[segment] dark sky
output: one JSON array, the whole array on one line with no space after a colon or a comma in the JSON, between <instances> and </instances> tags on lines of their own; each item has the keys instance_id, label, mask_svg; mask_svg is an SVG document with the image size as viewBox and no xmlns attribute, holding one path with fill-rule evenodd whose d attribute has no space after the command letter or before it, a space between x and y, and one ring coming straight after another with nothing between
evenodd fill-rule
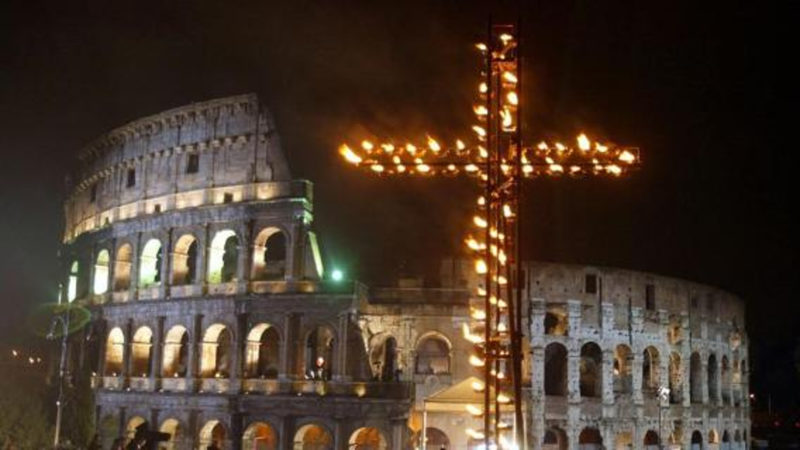
<instances>
[{"instance_id":1,"label":"dark sky","mask_svg":"<svg viewBox=\"0 0 800 450\"><path fill-rule=\"evenodd\" d=\"M8 312L0 315L0 330L21 322L31 305L55 299L55 259L62 222L63 177L77 150L95 137L130 120L194 101L254 91L274 114L294 175L316 182L316 222L328 264L336 264L355 278L381 283L400 273L425 273L440 256L458 252L472 197L465 182L420 180L399 182L367 178L345 167L337 158L336 145L366 129L393 136L434 132L450 137L467 134L478 63L472 46L483 34L489 12L498 20L522 17L525 66L526 136L532 141L543 136L575 136L580 130L642 148L644 168L629 180L537 181L528 184L524 219L526 256L536 259L609 265L656 272L720 286L747 299L751 338L783 358L797 341L800 323L796 290L797 239L789 216L795 210L794 119L784 74L796 56L794 13L776 2L740 2L542 1L474 6L462 1L416 2L237 2L233 1L107 2L8 0L0 7L0 207L0 302Z\"/></svg>"}]
</instances>

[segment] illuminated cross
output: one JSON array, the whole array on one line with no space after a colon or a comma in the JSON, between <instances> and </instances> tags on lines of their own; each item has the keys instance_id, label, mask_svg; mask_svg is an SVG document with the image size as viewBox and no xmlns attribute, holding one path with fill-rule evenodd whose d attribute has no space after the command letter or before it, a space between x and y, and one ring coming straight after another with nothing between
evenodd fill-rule
<instances>
[{"instance_id":1,"label":"illuminated cross","mask_svg":"<svg viewBox=\"0 0 800 450\"><path fill-rule=\"evenodd\" d=\"M510 449L524 447L524 426L522 416L522 316L519 209L522 179L543 176L565 176L580 177L606 175L618 177L639 166L638 149L591 141L584 133L579 135L574 145L542 142L532 146L523 145L519 123L523 103L520 97L521 66L517 32L513 25L490 25L487 42L475 45L483 57L482 81L478 88L479 100L473 108L477 123L471 127L475 137L468 141L456 140L452 146L444 145L430 134L421 141L390 141L374 143L367 139L356 145L341 144L339 151L348 162L377 175L411 176L466 175L477 180L483 191L477 202L477 212L472 221L473 229L464 242L475 255L475 272L484 279L475 296L481 301L470 305L471 325L464 324L464 336L475 346L475 353L470 356L470 364L481 369L484 381L473 384L473 389L483 394L483 405L467 405L467 412L483 419L483 430L467 429L470 438L483 442L484 448Z\"/></svg>"}]
</instances>

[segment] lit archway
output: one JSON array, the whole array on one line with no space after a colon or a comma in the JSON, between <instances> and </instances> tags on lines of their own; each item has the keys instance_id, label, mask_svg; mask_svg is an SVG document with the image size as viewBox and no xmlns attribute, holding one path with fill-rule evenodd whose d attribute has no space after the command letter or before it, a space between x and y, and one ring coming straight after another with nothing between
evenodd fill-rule
<instances>
[{"instance_id":1,"label":"lit archway","mask_svg":"<svg viewBox=\"0 0 800 450\"><path fill-rule=\"evenodd\" d=\"M557 343L549 343L545 349L544 374L545 395L558 396L567 396L567 351L563 344Z\"/></svg>"},{"instance_id":2,"label":"lit archway","mask_svg":"<svg viewBox=\"0 0 800 450\"><path fill-rule=\"evenodd\" d=\"M136 377L146 377L150 375L152 348L152 338L153 334L150 328L144 326L137 329L133 337L132 344L131 376Z\"/></svg>"},{"instance_id":3,"label":"lit archway","mask_svg":"<svg viewBox=\"0 0 800 450\"><path fill-rule=\"evenodd\" d=\"M316 424L307 424L300 427L295 434L294 441L294 450L333 450L333 438L331 433L325 428Z\"/></svg>"},{"instance_id":4,"label":"lit archway","mask_svg":"<svg viewBox=\"0 0 800 450\"><path fill-rule=\"evenodd\" d=\"M373 376L375 378L382 381L391 381L395 379L397 367L397 340L392 336L384 334L373 337L370 353L370 360Z\"/></svg>"},{"instance_id":5,"label":"lit archway","mask_svg":"<svg viewBox=\"0 0 800 450\"><path fill-rule=\"evenodd\" d=\"M72 302L77 298L78 294L78 290L79 274L80 266L78 261L73 261L70 266L70 270L68 278L67 298L68 302Z\"/></svg>"},{"instance_id":6,"label":"lit archway","mask_svg":"<svg viewBox=\"0 0 800 450\"><path fill-rule=\"evenodd\" d=\"M659 387L660 377L659 371L660 367L659 352L655 347L651 346L645 349L643 353L642 372L642 390L649 393L655 393Z\"/></svg>"},{"instance_id":7,"label":"lit archway","mask_svg":"<svg viewBox=\"0 0 800 450\"><path fill-rule=\"evenodd\" d=\"M245 361L245 375L249 378L276 378L278 374L280 349L280 338L276 330L276 328L266 323L261 323L254 326L248 334L247 339Z\"/></svg>"},{"instance_id":8,"label":"lit archway","mask_svg":"<svg viewBox=\"0 0 800 450\"><path fill-rule=\"evenodd\" d=\"M96 256L93 285L93 293L97 295L105 294L108 290L109 270L110 258L108 250L102 249Z\"/></svg>"},{"instance_id":9,"label":"lit archway","mask_svg":"<svg viewBox=\"0 0 800 450\"><path fill-rule=\"evenodd\" d=\"M425 431L426 444L425 445L424 450L439 450L443 449L450 450L451 446L449 438L442 430L434 427L428 427ZM419 432L416 437L416 443L419 444L419 439L423 438Z\"/></svg>"},{"instance_id":10,"label":"lit archway","mask_svg":"<svg viewBox=\"0 0 800 450\"><path fill-rule=\"evenodd\" d=\"M174 248L172 266L172 278L171 283L174 285L183 285L194 284L196 280L197 242L196 238L190 234L184 234L176 242Z\"/></svg>"},{"instance_id":11,"label":"lit archway","mask_svg":"<svg viewBox=\"0 0 800 450\"><path fill-rule=\"evenodd\" d=\"M106 342L105 355L104 376L118 376L123 372L123 368L125 341L124 332L118 327L114 327L109 333Z\"/></svg>"},{"instance_id":12,"label":"lit archway","mask_svg":"<svg viewBox=\"0 0 800 450\"><path fill-rule=\"evenodd\" d=\"M221 324L213 324L207 328L203 338L200 368L201 377L206 378L228 378L230 374L231 364L231 355L233 339L231 333L225 325Z\"/></svg>"},{"instance_id":13,"label":"lit archway","mask_svg":"<svg viewBox=\"0 0 800 450\"><path fill-rule=\"evenodd\" d=\"M677 352L673 352L670 354L669 369L669 383L670 397L669 399L671 404L681 404L683 400L683 370L680 356Z\"/></svg>"},{"instance_id":14,"label":"lit archway","mask_svg":"<svg viewBox=\"0 0 800 450\"><path fill-rule=\"evenodd\" d=\"M590 342L585 344L581 347L580 372L579 387L580 385L580 393L582 397L592 397L596 398L602 396L602 351L596 343Z\"/></svg>"},{"instance_id":15,"label":"lit archway","mask_svg":"<svg viewBox=\"0 0 800 450\"><path fill-rule=\"evenodd\" d=\"M139 287L148 287L160 284L161 280L161 273L162 247L161 242L157 239L149 239L146 243L141 252L139 266Z\"/></svg>"},{"instance_id":16,"label":"lit archway","mask_svg":"<svg viewBox=\"0 0 800 450\"><path fill-rule=\"evenodd\" d=\"M416 346L415 369L415 373L420 374L449 374L451 369L450 366L450 345L446 340L437 335L429 335L421 339Z\"/></svg>"},{"instance_id":17,"label":"lit archway","mask_svg":"<svg viewBox=\"0 0 800 450\"><path fill-rule=\"evenodd\" d=\"M601 450L604 448L601 433L595 428L584 428L581 432L579 436L579 450Z\"/></svg>"},{"instance_id":18,"label":"lit archway","mask_svg":"<svg viewBox=\"0 0 800 450\"><path fill-rule=\"evenodd\" d=\"M175 450L178 446L181 439L181 429L179 421L173 418L168 418L160 425L159 431L170 436L168 441L158 443L158 450Z\"/></svg>"},{"instance_id":19,"label":"lit archway","mask_svg":"<svg viewBox=\"0 0 800 450\"><path fill-rule=\"evenodd\" d=\"M204 424L199 433L199 439L200 449L205 449L214 446L216 449L223 450L227 449L227 432L223 424L217 420L210 420Z\"/></svg>"},{"instance_id":20,"label":"lit archway","mask_svg":"<svg viewBox=\"0 0 800 450\"><path fill-rule=\"evenodd\" d=\"M719 400L719 386L717 377L718 371L717 360L716 355L712 353L708 358L707 375L707 381L709 400L715 402Z\"/></svg>"},{"instance_id":21,"label":"lit archway","mask_svg":"<svg viewBox=\"0 0 800 450\"><path fill-rule=\"evenodd\" d=\"M235 232L229 229L225 229L217 232L213 238L209 249L207 281L212 284L226 283L236 281L239 249L239 240Z\"/></svg>"},{"instance_id":22,"label":"lit archway","mask_svg":"<svg viewBox=\"0 0 800 450\"><path fill-rule=\"evenodd\" d=\"M615 450L629 450L633 448L633 433L629 432L620 432L616 435L615 442L615 447L614 445Z\"/></svg>"},{"instance_id":23,"label":"lit archway","mask_svg":"<svg viewBox=\"0 0 800 450\"><path fill-rule=\"evenodd\" d=\"M381 432L376 428L372 427L366 427L358 429L350 436L348 450L387 450L387 444L385 439Z\"/></svg>"},{"instance_id":24,"label":"lit archway","mask_svg":"<svg viewBox=\"0 0 800 450\"><path fill-rule=\"evenodd\" d=\"M696 430L692 432L690 444L691 442L691 450L701 450L702 448L703 441L703 437L701 432L697 430Z\"/></svg>"},{"instance_id":25,"label":"lit archway","mask_svg":"<svg viewBox=\"0 0 800 450\"><path fill-rule=\"evenodd\" d=\"M120 246L117 250L114 265L114 280L113 291L118 292L128 290L130 286L132 255L133 251L131 245L126 243Z\"/></svg>"},{"instance_id":26,"label":"lit archway","mask_svg":"<svg viewBox=\"0 0 800 450\"><path fill-rule=\"evenodd\" d=\"M628 394L632 393L632 350L626 345L620 343L615 349L613 368L613 385L615 393Z\"/></svg>"},{"instance_id":27,"label":"lit archway","mask_svg":"<svg viewBox=\"0 0 800 450\"><path fill-rule=\"evenodd\" d=\"M659 446L659 434L652 430L648 430L644 437L644 450L658 450Z\"/></svg>"},{"instance_id":28,"label":"lit archway","mask_svg":"<svg viewBox=\"0 0 800 450\"><path fill-rule=\"evenodd\" d=\"M243 434L242 441L242 450L276 450L278 441L277 436L272 426L264 422L256 422L249 425Z\"/></svg>"},{"instance_id":29,"label":"lit archway","mask_svg":"<svg viewBox=\"0 0 800 450\"><path fill-rule=\"evenodd\" d=\"M125 438L127 443L134 439L139 431L140 427L146 427L147 423L145 419L139 416L133 416L128 422L126 427Z\"/></svg>"},{"instance_id":30,"label":"lit archway","mask_svg":"<svg viewBox=\"0 0 800 450\"><path fill-rule=\"evenodd\" d=\"M542 441L542 450L568 450L568 438L565 431L556 427L546 429Z\"/></svg>"},{"instance_id":31,"label":"lit archway","mask_svg":"<svg viewBox=\"0 0 800 450\"><path fill-rule=\"evenodd\" d=\"M164 377L182 377L186 375L188 364L188 332L186 328L180 325L176 325L169 329L165 336L163 355L162 373Z\"/></svg>"},{"instance_id":32,"label":"lit archway","mask_svg":"<svg viewBox=\"0 0 800 450\"><path fill-rule=\"evenodd\" d=\"M288 240L283 232L279 229L275 227L269 227L260 231L255 239L254 246L252 274L253 281L274 280L281 280L285 278L286 272L287 248Z\"/></svg>"},{"instance_id":33,"label":"lit archway","mask_svg":"<svg viewBox=\"0 0 800 450\"><path fill-rule=\"evenodd\" d=\"M334 356L335 332L329 326L317 326L307 335L305 350L305 366L304 373L307 378L325 380L330 379L332 365L334 360Z\"/></svg>"},{"instance_id":34,"label":"lit archway","mask_svg":"<svg viewBox=\"0 0 800 450\"><path fill-rule=\"evenodd\" d=\"M547 311L544 317L544 326L545 334L549 335L562 336L568 335L568 320L566 312L563 308L557 307L550 307Z\"/></svg>"},{"instance_id":35,"label":"lit archway","mask_svg":"<svg viewBox=\"0 0 800 450\"><path fill-rule=\"evenodd\" d=\"M721 361L721 396L723 404L731 404L730 391L730 374L729 361L727 355L723 355Z\"/></svg>"}]
</instances>

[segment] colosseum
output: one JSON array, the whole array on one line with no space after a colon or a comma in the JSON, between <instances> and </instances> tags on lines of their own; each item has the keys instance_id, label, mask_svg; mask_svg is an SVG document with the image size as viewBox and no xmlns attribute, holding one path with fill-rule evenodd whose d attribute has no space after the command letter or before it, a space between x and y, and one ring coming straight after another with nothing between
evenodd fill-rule
<instances>
[{"instance_id":1,"label":"colosseum","mask_svg":"<svg viewBox=\"0 0 800 450\"><path fill-rule=\"evenodd\" d=\"M137 430L159 430L170 437L159 449L478 449L463 430L481 425L464 410L471 397L464 389L476 374L467 362L470 345L461 335L478 281L464 260L444 260L436 288L415 279L398 279L395 287L370 287L356 281L335 280L325 271L313 225L313 193L310 181L292 179L272 118L254 94L195 103L131 122L104 135L81 151L65 205L66 223L60 257L64 268L60 300L87 306L94 318L77 339L80 369L91 376L95 394L97 430L106 449L117 439L136 439ZM747 347L743 301L716 288L648 273L599 267L532 262L525 265L524 298L527 304L525 383L527 449L748 448L749 427Z\"/></svg>"}]
</instances>

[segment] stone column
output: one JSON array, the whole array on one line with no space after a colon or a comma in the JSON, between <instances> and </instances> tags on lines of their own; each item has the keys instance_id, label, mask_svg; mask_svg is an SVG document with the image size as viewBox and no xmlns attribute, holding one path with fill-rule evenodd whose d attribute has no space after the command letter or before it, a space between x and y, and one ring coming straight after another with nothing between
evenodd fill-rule
<instances>
[{"instance_id":1,"label":"stone column","mask_svg":"<svg viewBox=\"0 0 800 450\"><path fill-rule=\"evenodd\" d=\"M240 229L240 240L238 248L237 271L236 277L238 282L237 291L240 295L248 292L251 270L251 264L253 256L252 250L252 220L245 223Z\"/></svg>"},{"instance_id":2,"label":"stone column","mask_svg":"<svg viewBox=\"0 0 800 450\"><path fill-rule=\"evenodd\" d=\"M333 448L336 450L346 450L348 441L346 434L346 429L344 425L341 420L337 420L335 424L334 429L334 444Z\"/></svg>"},{"instance_id":3,"label":"stone column","mask_svg":"<svg viewBox=\"0 0 800 450\"><path fill-rule=\"evenodd\" d=\"M107 301L113 300L114 284L115 273L116 267L117 239L115 238L110 241L109 249L108 247L109 258L107 274L107 289L105 294Z\"/></svg>"},{"instance_id":4,"label":"stone column","mask_svg":"<svg viewBox=\"0 0 800 450\"><path fill-rule=\"evenodd\" d=\"M153 388L154 391L158 391L161 387L163 355L164 339L164 330L165 316L159 316L157 319L156 329L154 334L153 345L150 373L150 384Z\"/></svg>"},{"instance_id":5,"label":"stone column","mask_svg":"<svg viewBox=\"0 0 800 450\"><path fill-rule=\"evenodd\" d=\"M233 345L234 347L231 360L230 383L230 392L235 393L241 391L242 381L242 376L243 354L245 350L246 337L247 333L247 326L248 314L237 314L236 319L236 327Z\"/></svg>"},{"instance_id":6,"label":"stone column","mask_svg":"<svg viewBox=\"0 0 800 450\"><path fill-rule=\"evenodd\" d=\"M339 319L338 346L336 358L333 369L333 379L341 381L345 381L351 379L347 371L347 352L349 333L349 320L350 316L349 312L346 311L339 314Z\"/></svg>"},{"instance_id":7,"label":"stone column","mask_svg":"<svg viewBox=\"0 0 800 450\"><path fill-rule=\"evenodd\" d=\"M133 336L133 326L132 319L129 319L124 327L125 338L125 342L123 354L123 366L121 375L123 378L123 386L126 387L129 385L129 380L131 369L131 363L132 359L131 355L133 348L132 342Z\"/></svg>"},{"instance_id":8,"label":"stone column","mask_svg":"<svg viewBox=\"0 0 800 450\"><path fill-rule=\"evenodd\" d=\"M644 400L642 387L643 379L643 350L639 345L634 345L632 352L632 362L631 366L632 374L632 399L635 404L643 404Z\"/></svg>"},{"instance_id":9,"label":"stone column","mask_svg":"<svg viewBox=\"0 0 800 450\"><path fill-rule=\"evenodd\" d=\"M681 322L683 338L682 340L681 347L682 391L682 404L685 410L691 407L691 348L689 336L690 331L689 329L690 325L688 312L682 312L681 317ZM691 435L691 431L689 431L689 435ZM688 442L690 442L690 437Z\"/></svg>"},{"instance_id":10,"label":"stone column","mask_svg":"<svg viewBox=\"0 0 800 450\"><path fill-rule=\"evenodd\" d=\"M405 419L399 420L393 420L391 424L391 449L403 449L405 444L409 439L408 428L406 424L407 420Z\"/></svg>"},{"instance_id":11,"label":"stone column","mask_svg":"<svg viewBox=\"0 0 800 450\"><path fill-rule=\"evenodd\" d=\"M108 328L106 320L101 320L99 326L97 327L100 341L103 344L98 346L100 353L98 357L98 367L94 368L97 374L101 377L105 376L105 366L106 354L108 342Z\"/></svg>"},{"instance_id":12,"label":"stone column","mask_svg":"<svg viewBox=\"0 0 800 450\"><path fill-rule=\"evenodd\" d=\"M614 405L613 379L614 355L614 350L610 348L605 348L602 353L602 401L604 405Z\"/></svg>"},{"instance_id":13,"label":"stone column","mask_svg":"<svg viewBox=\"0 0 800 450\"><path fill-rule=\"evenodd\" d=\"M699 352L701 363L700 379L701 385L701 396L703 405L708 405L710 396L709 396L708 373L708 355L706 351L701 351Z\"/></svg>"},{"instance_id":14,"label":"stone column","mask_svg":"<svg viewBox=\"0 0 800 450\"><path fill-rule=\"evenodd\" d=\"M210 246L209 225L206 223L198 237L197 248L196 277L196 283L202 287L201 291L202 294L206 294L207 284L208 261L210 253Z\"/></svg>"},{"instance_id":15,"label":"stone column","mask_svg":"<svg viewBox=\"0 0 800 450\"><path fill-rule=\"evenodd\" d=\"M199 359L202 352L202 326L203 316L197 313L194 317L190 332L190 341L188 344L188 352L187 356L188 364L186 376L187 391L194 392L197 387L197 381L200 377L199 368Z\"/></svg>"},{"instance_id":16,"label":"stone column","mask_svg":"<svg viewBox=\"0 0 800 450\"><path fill-rule=\"evenodd\" d=\"M279 379L284 380L288 380L296 378L296 364L295 360L296 352L295 353L297 329L296 328L296 313L288 312L284 317L282 339L280 343L280 362Z\"/></svg>"},{"instance_id":17,"label":"stone column","mask_svg":"<svg viewBox=\"0 0 800 450\"><path fill-rule=\"evenodd\" d=\"M132 240L132 247L129 287L129 300L132 301L138 299L138 294L137 296L139 281L141 239L141 233L137 233L135 239Z\"/></svg>"},{"instance_id":18,"label":"stone column","mask_svg":"<svg viewBox=\"0 0 800 450\"><path fill-rule=\"evenodd\" d=\"M163 237L161 253L162 254L160 272L159 298L163 299L167 298L168 288L172 280L172 240L173 229L171 227Z\"/></svg>"}]
</instances>

